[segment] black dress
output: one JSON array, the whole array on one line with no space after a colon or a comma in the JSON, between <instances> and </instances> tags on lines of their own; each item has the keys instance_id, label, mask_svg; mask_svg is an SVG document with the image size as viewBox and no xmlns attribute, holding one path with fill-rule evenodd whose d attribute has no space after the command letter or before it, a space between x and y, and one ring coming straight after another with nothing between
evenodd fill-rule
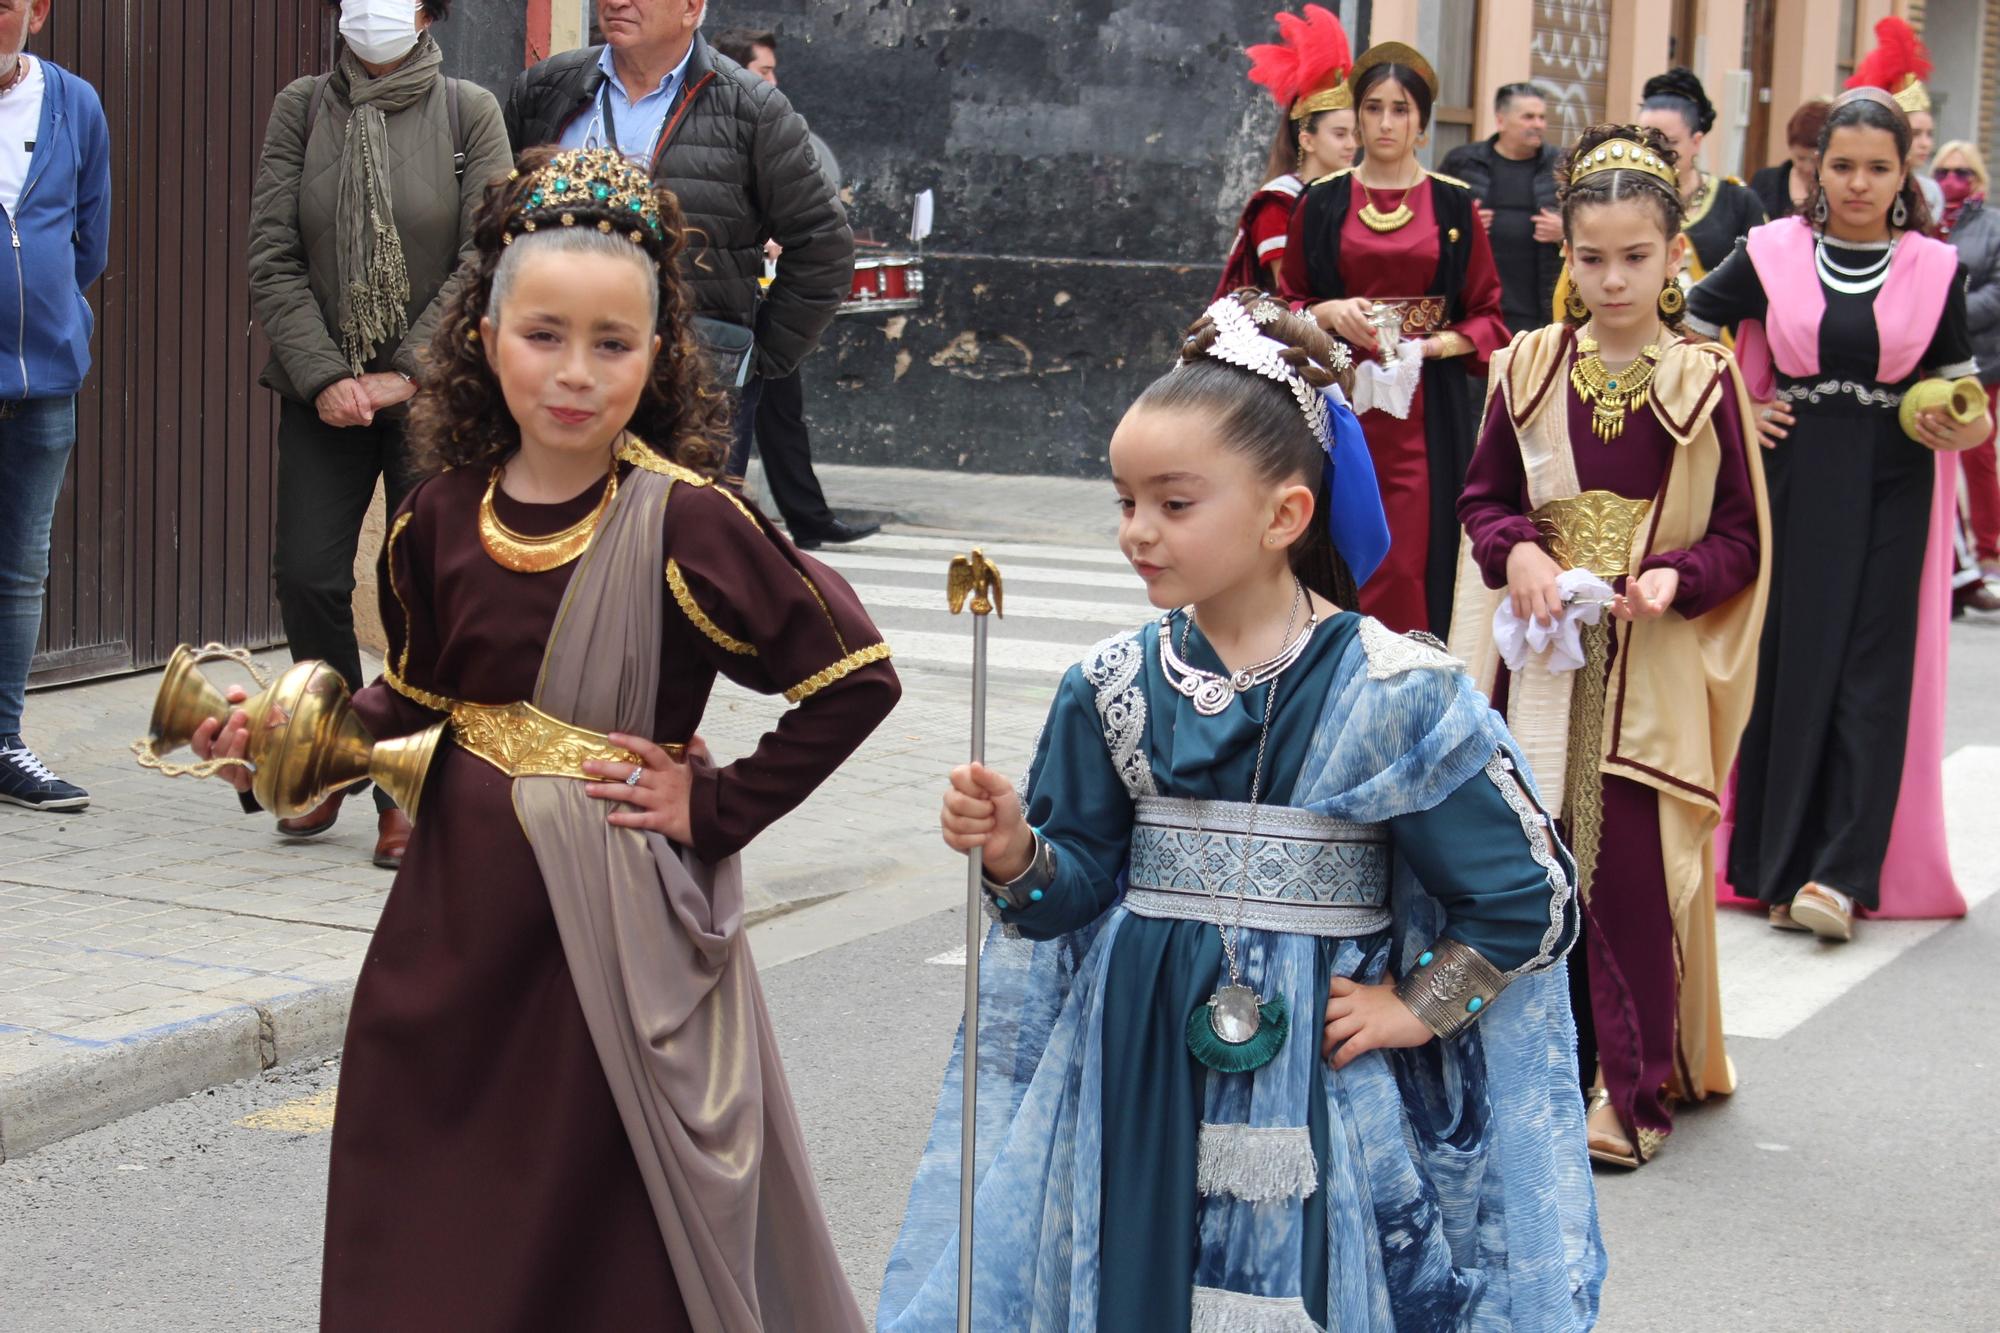
<instances>
[{"instance_id":1,"label":"black dress","mask_svg":"<svg viewBox=\"0 0 2000 1333\"><path fill-rule=\"evenodd\" d=\"M1708 178L1707 193L1695 201L1684 220L1682 230L1691 243L1690 276L1697 281L1727 259L1735 246L1751 229L1767 220L1765 207L1756 194L1735 178L1712 176Z\"/></svg>"},{"instance_id":2,"label":"black dress","mask_svg":"<svg viewBox=\"0 0 2000 1333\"><path fill-rule=\"evenodd\" d=\"M1854 295L1825 286L1826 312L1819 331L1820 374L1803 381L1777 371L1779 394L1798 418L1787 439L1764 455L1772 529L1772 573L1753 712L1742 741L1728 875L1738 892L1783 905L1809 881L1837 889L1874 909L1904 761L1918 614L1918 590L1929 536L1935 455L1902 433L1896 413L1903 393L1922 376L1968 374L1973 360L1961 267L1947 294L1920 370L1895 384L1878 383L1879 345L1872 290ZM1688 297L1690 322L1702 332L1766 315L1766 293L1746 250L1740 247ZM1862 270L1882 251L1828 244L1829 258L1841 267Z\"/></svg>"}]
</instances>

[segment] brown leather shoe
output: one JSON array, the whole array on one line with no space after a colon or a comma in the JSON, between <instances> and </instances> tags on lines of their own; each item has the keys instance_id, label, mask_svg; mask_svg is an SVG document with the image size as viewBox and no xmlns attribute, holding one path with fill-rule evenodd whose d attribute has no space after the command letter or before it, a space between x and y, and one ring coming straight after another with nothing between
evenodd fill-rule
<instances>
[{"instance_id":1,"label":"brown leather shoe","mask_svg":"<svg viewBox=\"0 0 2000 1333\"><path fill-rule=\"evenodd\" d=\"M333 795L321 805L303 816L295 818L278 820L276 826L279 833L288 839L301 840L322 836L335 825L345 793L341 792Z\"/></svg>"},{"instance_id":2,"label":"brown leather shoe","mask_svg":"<svg viewBox=\"0 0 2000 1333\"><path fill-rule=\"evenodd\" d=\"M401 810L392 808L381 813L378 818L378 838L373 855L373 865L392 870L400 868L412 831L411 821Z\"/></svg>"}]
</instances>

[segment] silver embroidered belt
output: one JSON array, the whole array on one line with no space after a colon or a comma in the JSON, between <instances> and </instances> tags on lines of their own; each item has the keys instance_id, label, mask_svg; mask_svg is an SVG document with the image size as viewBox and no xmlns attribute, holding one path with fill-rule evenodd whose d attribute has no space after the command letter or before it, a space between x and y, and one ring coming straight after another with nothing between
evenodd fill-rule
<instances>
[{"instance_id":1,"label":"silver embroidered belt","mask_svg":"<svg viewBox=\"0 0 2000 1333\"><path fill-rule=\"evenodd\" d=\"M1124 906L1134 914L1156 918L1238 922L1237 894L1243 893L1240 924L1253 929L1320 936L1364 936L1388 928L1391 851L1387 827L1339 820L1296 808L1216 801L1141 796L1137 801Z\"/></svg>"}]
</instances>

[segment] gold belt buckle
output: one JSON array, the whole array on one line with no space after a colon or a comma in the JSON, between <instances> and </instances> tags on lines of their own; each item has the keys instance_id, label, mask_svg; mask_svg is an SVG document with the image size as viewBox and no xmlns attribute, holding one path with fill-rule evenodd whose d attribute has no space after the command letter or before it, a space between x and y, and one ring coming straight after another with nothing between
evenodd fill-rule
<instances>
[{"instance_id":1,"label":"gold belt buckle","mask_svg":"<svg viewBox=\"0 0 2000 1333\"><path fill-rule=\"evenodd\" d=\"M552 776L591 780L581 769L586 760L640 764L640 756L612 744L606 736L557 719L522 700L501 706L457 701L450 710L452 733L459 746L511 777ZM662 746L674 758L684 758L686 747L682 743Z\"/></svg>"}]
</instances>

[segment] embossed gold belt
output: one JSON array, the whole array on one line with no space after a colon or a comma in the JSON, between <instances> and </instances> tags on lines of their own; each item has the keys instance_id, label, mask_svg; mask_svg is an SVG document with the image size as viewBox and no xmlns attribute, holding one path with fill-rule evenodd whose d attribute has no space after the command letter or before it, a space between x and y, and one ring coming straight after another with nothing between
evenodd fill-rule
<instances>
[{"instance_id":1,"label":"embossed gold belt","mask_svg":"<svg viewBox=\"0 0 2000 1333\"><path fill-rule=\"evenodd\" d=\"M637 764L640 756L613 744L606 736L562 721L523 701L496 706L455 700L449 709L451 733L458 745L510 777L551 776L596 780L583 772L581 765L589 760ZM677 744L662 746L675 759L683 758L686 745Z\"/></svg>"},{"instance_id":2,"label":"embossed gold belt","mask_svg":"<svg viewBox=\"0 0 2000 1333\"><path fill-rule=\"evenodd\" d=\"M1441 296L1372 298L1381 304L1399 309L1402 319L1402 334L1407 337L1425 335L1447 327L1447 311L1445 298Z\"/></svg>"},{"instance_id":3,"label":"embossed gold belt","mask_svg":"<svg viewBox=\"0 0 2000 1333\"><path fill-rule=\"evenodd\" d=\"M1631 573L1631 554L1635 535L1651 510L1651 500L1627 498L1608 491L1593 490L1549 502L1528 514L1546 542L1551 555L1564 569L1586 569L1607 581Z\"/></svg>"}]
</instances>

